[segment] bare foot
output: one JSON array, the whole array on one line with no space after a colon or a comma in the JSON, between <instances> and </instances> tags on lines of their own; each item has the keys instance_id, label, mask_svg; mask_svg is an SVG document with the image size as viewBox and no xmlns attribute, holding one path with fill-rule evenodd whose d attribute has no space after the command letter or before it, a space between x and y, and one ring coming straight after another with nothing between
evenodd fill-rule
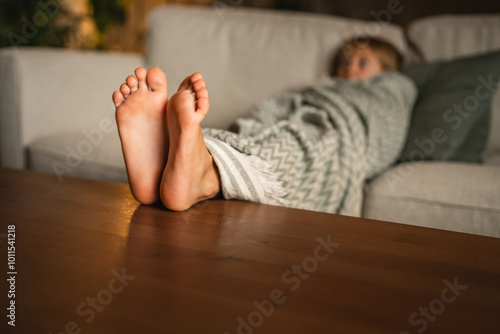
<instances>
[{"instance_id":1,"label":"bare foot","mask_svg":"<svg viewBox=\"0 0 500 334\"><path fill-rule=\"evenodd\" d=\"M121 85L120 90L113 93L113 101L116 107L116 118L129 180L131 191L135 198L143 204L153 204L159 200L159 188L162 172L166 163L168 152L168 130L166 126L166 108L168 100L167 85L167 80L162 70L158 68L152 68L148 71L144 68L135 69L135 76L131 75L126 79L126 83Z\"/></svg>"},{"instance_id":2,"label":"bare foot","mask_svg":"<svg viewBox=\"0 0 500 334\"><path fill-rule=\"evenodd\" d=\"M160 190L161 199L164 205L171 210L182 211L201 201L214 197L220 190L219 174L212 157L206 148L200 124L209 109L208 91L205 87L205 83L200 73L194 73L182 82L177 93L171 97L167 107L167 121L170 138L170 145L168 159L163 175Z\"/></svg>"}]
</instances>

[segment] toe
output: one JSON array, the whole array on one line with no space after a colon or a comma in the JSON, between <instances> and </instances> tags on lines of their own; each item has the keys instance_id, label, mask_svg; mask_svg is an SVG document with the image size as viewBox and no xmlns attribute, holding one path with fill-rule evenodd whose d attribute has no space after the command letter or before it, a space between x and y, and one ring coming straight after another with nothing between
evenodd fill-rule
<instances>
[{"instance_id":1,"label":"toe","mask_svg":"<svg viewBox=\"0 0 500 334\"><path fill-rule=\"evenodd\" d=\"M202 112L200 113L205 114L208 112L209 108L209 104L208 91L206 88L202 88L202 89L196 92L197 102L197 112Z\"/></svg>"},{"instance_id":2,"label":"toe","mask_svg":"<svg viewBox=\"0 0 500 334\"><path fill-rule=\"evenodd\" d=\"M200 77L200 78L192 83L193 89L197 92L205 88L206 84L204 80Z\"/></svg>"},{"instance_id":3,"label":"toe","mask_svg":"<svg viewBox=\"0 0 500 334\"><path fill-rule=\"evenodd\" d=\"M167 81L166 77L164 73L161 69L157 67L153 67L148 71L146 79L147 83L147 84L151 89L154 92L163 92L167 93Z\"/></svg>"},{"instance_id":4,"label":"toe","mask_svg":"<svg viewBox=\"0 0 500 334\"><path fill-rule=\"evenodd\" d=\"M208 90L205 88L201 89L196 92L196 95L197 99L204 98L208 98Z\"/></svg>"},{"instance_id":5,"label":"toe","mask_svg":"<svg viewBox=\"0 0 500 334\"><path fill-rule=\"evenodd\" d=\"M202 113L204 115L208 112L209 108L209 99L207 98L201 98L197 100L197 108L196 112L198 113Z\"/></svg>"},{"instance_id":6,"label":"toe","mask_svg":"<svg viewBox=\"0 0 500 334\"><path fill-rule=\"evenodd\" d=\"M191 75L187 77L186 77L180 85L178 91L178 92L186 90L191 86L191 81L192 75Z\"/></svg>"},{"instance_id":7,"label":"toe","mask_svg":"<svg viewBox=\"0 0 500 334\"><path fill-rule=\"evenodd\" d=\"M201 73L197 72L196 72L191 75L191 83L193 83L197 81L202 79L202 77Z\"/></svg>"},{"instance_id":8,"label":"toe","mask_svg":"<svg viewBox=\"0 0 500 334\"><path fill-rule=\"evenodd\" d=\"M146 77L147 71L145 68L141 67L135 70L135 74L138 82L138 88L148 90L148 86L146 82Z\"/></svg>"},{"instance_id":9,"label":"toe","mask_svg":"<svg viewBox=\"0 0 500 334\"><path fill-rule=\"evenodd\" d=\"M120 91L125 99L131 94L131 90L128 84L125 83L120 86Z\"/></svg>"},{"instance_id":10,"label":"toe","mask_svg":"<svg viewBox=\"0 0 500 334\"><path fill-rule=\"evenodd\" d=\"M113 94L112 98L115 106L117 109L124 101L124 97L122 93L118 91L115 91Z\"/></svg>"},{"instance_id":11,"label":"toe","mask_svg":"<svg viewBox=\"0 0 500 334\"><path fill-rule=\"evenodd\" d=\"M131 75L129 76L128 76L126 80L126 84L129 86L131 93L136 92L138 88L138 82L135 76Z\"/></svg>"}]
</instances>

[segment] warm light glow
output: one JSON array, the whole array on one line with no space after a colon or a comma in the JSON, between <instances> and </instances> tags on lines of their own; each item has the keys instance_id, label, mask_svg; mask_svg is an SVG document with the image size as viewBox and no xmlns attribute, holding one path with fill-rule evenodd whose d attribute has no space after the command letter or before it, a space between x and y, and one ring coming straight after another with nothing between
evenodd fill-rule
<instances>
[{"instance_id":1,"label":"warm light glow","mask_svg":"<svg viewBox=\"0 0 500 334\"><path fill-rule=\"evenodd\" d=\"M65 2L63 6L67 11L73 15L78 16L83 18L79 25L78 25L76 34L70 36L66 46L70 48L94 48L97 43L97 28L94 20L90 15L90 9L88 0L74 0ZM58 19L62 23L69 18L62 17Z\"/></svg>"}]
</instances>

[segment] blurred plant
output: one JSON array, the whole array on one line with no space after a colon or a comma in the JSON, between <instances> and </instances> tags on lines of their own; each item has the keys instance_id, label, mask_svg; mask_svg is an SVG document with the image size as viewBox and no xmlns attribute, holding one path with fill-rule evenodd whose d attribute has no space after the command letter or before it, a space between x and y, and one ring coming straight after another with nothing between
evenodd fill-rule
<instances>
[{"instance_id":1,"label":"blurred plant","mask_svg":"<svg viewBox=\"0 0 500 334\"><path fill-rule=\"evenodd\" d=\"M105 35L109 28L115 25L120 25L125 23L126 15L126 7L134 0L89 0L92 7L93 16L95 20L98 30L98 37L97 42L98 48L103 48Z\"/></svg>"},{"instance_id":2,"label":"blurred plant","mask_svg":"<svg viewBox=\"0 0 500 334\"><path fill-rule=\"evenodd\" d=\"M68 39L77 32L77 28L83 18L69 12L56 1L52 0L47 1L33 0L0 0L0 47L11 46L52 46L57 47L64 46ZM64 20L59 19L64 16Z\"/></svg>"},{"instance_id":3,"label":"blurred plant","mask_svg":"<svg viewBox=\"0 0 500 334\"><path fill-rule=\"evenodd\" d=\"M76 14L68 10L65 5L66 1L54 0L0 0L0 47L15 46L41 46L60 47L67 46L70 40L79 34L78 29L83 21L89 18L87 14ZM106 32L111 26L124 23L126 18L126 8L133 0L86 0L90 8L90 13L96 24L98 30L97 35L97 48L103 48L104 38Z\"/></svg>"}]
</instances>

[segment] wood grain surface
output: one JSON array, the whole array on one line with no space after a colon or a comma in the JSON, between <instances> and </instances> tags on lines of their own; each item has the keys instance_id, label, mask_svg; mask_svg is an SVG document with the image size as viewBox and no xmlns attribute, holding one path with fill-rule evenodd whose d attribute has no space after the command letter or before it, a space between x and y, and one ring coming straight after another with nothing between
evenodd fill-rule
<instances>
[{"instance_id":1,"label":"wood grain surface","mask_svg":"<svg viewBox=\"0 0 500 334\"><path fill-rule=\"evenodd\" d=\"M142 206L133 199L127 185L67 177L61 182L53 175L7 169L0 170L0 254L3 276L9 278L7 265L8 225L15 225L15 298L8 298L9 284L2 278L2 333L257 333L498 333L500 329L500 239L356 218L235 201L214 200L202 203L185 212L171 212L160 206ZM7 308L11 299L15 300L15 327L8 326Z\"/></svg>"}]
</instances>

